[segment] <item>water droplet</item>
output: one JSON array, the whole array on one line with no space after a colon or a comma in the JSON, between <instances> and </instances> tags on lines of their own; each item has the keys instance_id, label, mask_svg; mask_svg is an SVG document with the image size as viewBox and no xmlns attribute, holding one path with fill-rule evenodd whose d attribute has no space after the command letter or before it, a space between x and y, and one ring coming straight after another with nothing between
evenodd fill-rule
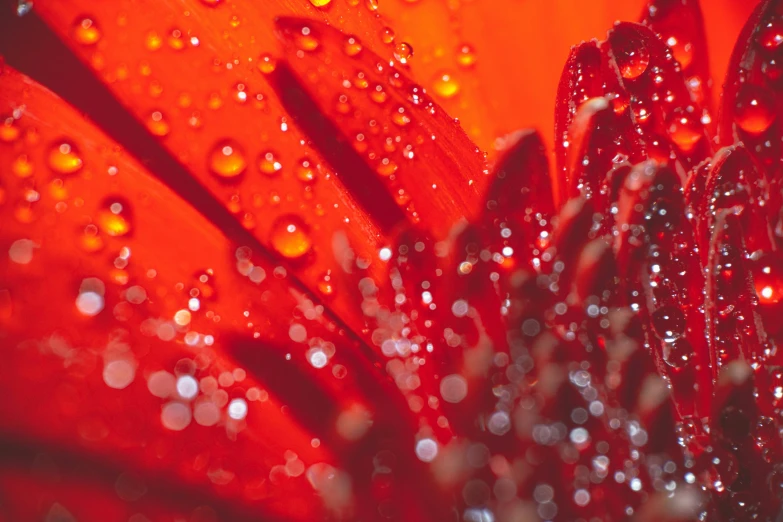
<instances>
[{"instance_id":1,"label":"water droplet","mask_svg":"<svg viewBox=\"0 0 783 522\"><path fill-rule=\"evenodd\" d=\"M83 166L83 162L76 148L70 142L62 141L53 145L50 150L48 157L48 164L52 170L59 174L73 174L81 170Z\"/></svg>"},{"instance_id":2,"label":"water droplet","mask_svg":"<svg viewBox=\"0 0 783 522\"><path fill-rule=\"evenodd\" d=\"M433 91L439 96L446 99L452 98L458 94L461 86L450 72L439 72L435 77L433 81Z\"/></svg>"},{"instance_id":3,"label":"water droplet","mask_svg":"<svg viewBox=\"0 0 783 522\"><path fill-rule=\"evenodd\" d=\"M185 39L179 29L175 29L170 32L168 37L167 42L170 48L178 51L184 49L185 45Z\"/></svg>"},{"instance_id":4,"label":"water droplet","mask_svg":"<svg viewBox=\"0 0 783 522\"><path fill-rule=\"evenodd\" d=\"M759 300L763 304L779 302L783 296L783 262L777 254L773 253L764 253L753 263L753 277L754 283Z\"/></svg>"},{"instance_id":5,"label":"water droplet","mask_svg":"<svg viewBox=\"0 0 783 522\"><path fill-rule=\"evenodd\" d=\"M234 100L238 103L245 103L248 98L248 89L246 84L239 82L234 85L232 91L232 96Z\"/></svg>"},{"instance_id":6,"label":"water droplet","mask_svg":"<svg viewBox=\"0 0 783 522\"><path fill-rule=\"evenodd\" d=\"M319 290L323 295L328 296L333 295L335 290L330 271L323 274L317 285Z\"/></svg>"},{"instance_id":7,"label":"water droplet","mask_svg":"<svg viewBox=\"0 0 783 522\"><path fill-rule=\"evenodd\" d=\"M129 203L119 198L113 198L105 201L101 210L99 210L96 222L101 231L110 236L119 237L127 235L132 230L131 221L131 215Z\"/></svg>"},{"instance_id":8,"label":"water droplet","mask_svg":"<svg viewBox=\"0 0 783 522\"><path fill-rule=\"evenodd\" d=\"M214 174L223 178L233 178L240 175L245 171L247 164L244 153L236 142L225 140L217 144L209 155L209 165L210 169Z\"/></svg>"},{"instance_id":9,"label":"water droplet","mask_svg":"<svg viewBox=\"0 0 783 522\"><path fill-rule=\"evenodd\" d=\"M469 68L476 64L477 58L475 50L470 44L463 44L458 47L456 54L456 60L458 65L464 68Z\"/></svg>"},{"instance_id":10,"label":"water droplet","mask_svg":"<svg viewBox=\"0 0 783 522\"><path fill-rule=\"evenodd\" d=\"M674 306L664 306L656 310L652 315L652 325L655 332L658 337L663 340L669 342L673 341L681 337L685 329L685 317L682 310Z\"/></svg>"},{"instance_id":11,"label":"water droplet","mask_svg":"<svg viewBox=\"0 0 783 522\"><path fill-rule=\"evenodd\" d=\"M399 126L403 127L409 124L411 120L404 108L401 106L391 112L391 116L392 122Z\"/></svg>"},{"instance_id":12,"label":"water droplet","mask_svg":"<svg viewBox=\"0 0 783 522\"><path fill-rule=\"evenodd\" d=\"M380 37L383 43L388 44L386 45L393 43L395 38L395 34L393 30L389 27L383 27L380 32Z\"/></svg>"},{"instance_id":13,"label":"water droplet","mask_svg":"<svg viewBox=\"0 0 783 522\"><path fill-rule=\"evenodd\" d=\"M309 228L298 216L291 214L281 216L275 220L272 226L271 237L271 243L274 249L282 256L288 259L296 259L300 258L310 251L312 244L312 240L309 234Z\"/></svg>"},{"instance_id":14,"label":"water droplet","mask_svg":"<svg viewBox=\"0 0 783 522\"><path fill-rule=\"evenodd\" d=\"M166 136L169 132L170 128L168 123L160 111L153 111L146 121L146 125L149 132L155 136L161 137Z\"/></svg>"},{"instance_id":15,"label":"water droplet","mask_svg":"<svg viewBox=\"0 0 783 522\"><path fill-rule=\"evenodd\" d=\"M331 2L331 0L310 0L310 2L313 6L318 7L324 7L328 6Z\"/></svg>"},{"instance_id":16,"label":"water droplet","mask_svg":"<svg viewBox=\"0 0 783 522\"><path fill-rule=\"evenodd\" d=\"M3 122L0 126L0 141L2 142L9 143L14 141L18 138L20 134L20 130L16 124L16 120L12 117L8 117L3 120Z\"/></svg>"},{"instance_id":17,"label":"water droplet","mask_svg":"<svg viewBox=\"0 0 783 522\"><path fill-rule=\"evenodd\" d=\"M101 39L101 33L96 23L91 18L85 17L79 19L74 23L73 32L74 39L79 43L85 45L94 45Z\"/></svg>"},{"instance_id":18,"label":"water droplet","mask_svg":"<svg viewBox=\"0 0 783 522\"><path fill-rule=\"evenodd\" d=\"M775 106L774 99L770 93L764 88L747 84L743 84L740 88L736 98L735 113L735 121L742 130L751 134L760 134L767 130L775 119Z\"/></svg>"},{"instance_id":19,"label":"water droplet","mask_svg":"<svg viewBox=\"0 0 783 522\"><path fill-rule=\"evenodd\" d=\"M377 103L380 104L384 103L388 98L388 94L384 90L382 84L378 84L372 89L371 89L369 93L372 100Z\"/></svg>"},{"instance_id":20,"label":"water droplet","mask_svg":"<svg viewBox=\"0 0 783 522\"><path fill-rule=\"evenodd\" d=\"M344 51L347 55L352 57L357 55L361 52L363 47L357 38L353 36L348 36L345 41L344 47Z\"/></svg>"},{"instance_id":21,"label":"water droplet","mask_svg":"<svg viewBox=\"0 0 783 522\"><path fill-rule=\"evenodd\" d=\"M672 113L667 122L667 130L671 139L677 147L686 152L693 149L703 136L703 128L696 114L681 110Z\"/></svg>"},{"instance_id":22,"label":"water droplet","mask_svg":"<svg viewBox=\"0 0 783 522\"><path fill-rule=\"evenodd\" d=\"M258 64L258 69L264 74L268 74L272 73L275 69L277 64L277 60L269 54L264 54L259 57Z\"/></svg>"},{"instance_id":23,"label":"water droplet","mask_svg":"<svg viewBox=\"0 0 783 522\"><path fill-rule=\"evenodd\" d=\"M33 165L29 158L26 154L21 154L12 162L11 169L16 176L20 178L26 178L30 177L33 173Z\"/></svg>"},{"instance_id":24,"label":"water droplet","mask_svg":"<svg viewBox=\"0 0 783 522\"><path fill-rule=\"evenodd\" d=\"M685 339L678 339L670 342L666 342L663 347L663 359L668 365L674 368L681 368L688 364L688 363L694 354L691 344Z\"/></svg>"},{"instance_id":25,"label":"water droplet","mask_svg":"<svg viewBox=\"0 0 783 522\"><path fill-rule=\"evenodd\" d=\"M768 22L759 32L758 37L759 43L768 50L776 50L783 42L783 23L778 20Z\"/></svg>"},{"instance_id":26,"label":"water droplet","mask_svg":"<svg viewBox=\"0 0 783 522\"><path fill-rule=\"evenodd\" d=\"M153 51L158 50L162 46L163 40L159 33L151 31L147 33L145 40L145 45L147 49Z\"/></svg>"},{"instance_id":27,"label":"water droplet","mask_svg":"<svg viewBox=\"0 0 783 522\"><path fill-rule=\"evenodd\" d=\"M315 51L320 45L319 41L313 31L310 27L304 26L295 36L295 43L299 49L310 52Z\"/></svg>"},{"instance_id":28,"label":"water droplet","mask_svg":"<svg viewBox=\"0 0 783 522\"><path fill-rule=\"evenodd\" d=\"M616 61L622 77L625 79L635 79L642 75L647 69L650 59L649 51L644 43L639 38L629 35L624 38L619 38L612 48L614 52Z\"/></svg>"},{"instance_id":29,"label":"water droplet","mask_svg":"<svg viewBox=\"0 0 783 522\"><path fill-rule=\"evenodd\" d=\"M365 4L368 10L373 11L373 12L378 10L379 6L379 0L365 0Z\"/></svg>"},{"instance_id":30,"label":"water droplet","mask_svg":"<svg viewBox=\"0 0 783 522\"><path fill-rule=\"evenodd\" d=\"M680 65L683 70L687 69L691 63L693 58L693 45L686 40L677 38L673 36L666 39L666 43L672 50L673 55L675 59Z\"/></svg>"},{"instance_id":31,"label":"water droplet","mask_svg":"<svg viewBox=\"0 0 783 522\"><path fill-rule=\"evenodd\" d=\"M411 45L405 42L399 42L395 47L394 52L394 56L395 60L402 64L406 64L410 60L413 55L413 49Z\"/></svg>"},{"instance_id":32,"label":"water droplet","mask_svg":"<svg viewBox=\"0 0 783 522\"><path fill-rule=\"evenodd\" d=\"M211 7L215 7L220 4L223 0L201 0L202 3L207 6Z\"/></svg>"},{"instance_id":33,"label":"water droplet","mask_svg":"<svg viewBox=\"0 0 783 522\"><path fill-rule=\"evenodd\" d=\"M397 164L394 161L384 157L376 168L376 172L382 176L388 177L395 173L398 168Z\"/></svg>"},{"instance_id":34,"label":"water droplet","mask_svg":"<svg viewBox=\"0 0 783 522\"><path fill-rule=\"evenodd\" d=\"M88 224L83 230L79 237L79 245L85 252L92 253L99 251L103 248L103 241L99 235L99 231L97 226L93 224Z\"/></svg>"},{"instance_id":35,"label":"water droplet","mask_svg":"<svg viewBox=\"0 0 783 522\"><path fill-rule=\"evenodd\" d=\"M335 110L340 114L346 114L350 113L352 109L349 98L346 94L339 94L336 99L335 104Z\"/></svg>"},{"instance_id":36,"label":"water droplet","mask_svg":"<svg viewBox=\"0 0 783 522\"><path fill-rule=\"evenodd\" d=\"M278 160L274 152L268 151L261 154L258 161L258 169L264 174L268 176L273 176L278 174L282 168L282 164Z\"/></svg>"},{"instance_id":37,"label":"water droplet","mask_svg":"<svg viewBox=\"0 0 783 522\"><path fill-rule=\"evenodd\" d=\"M306 157L302 157L299 161L295 170L296 175L299 180L306 183L310 183L315 181L316 175L316 170L315 166L311 160Z\"/></svg>"}]
</instances>

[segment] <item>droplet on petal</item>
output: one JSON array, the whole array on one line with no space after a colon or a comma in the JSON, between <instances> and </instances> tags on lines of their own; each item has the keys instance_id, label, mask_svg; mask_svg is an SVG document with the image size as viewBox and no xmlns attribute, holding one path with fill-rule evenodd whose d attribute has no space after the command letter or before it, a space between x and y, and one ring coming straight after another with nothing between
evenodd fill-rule
<instances>
[{"instance_id":1,"label":"droplet on petal","mask_svg":"<svg viewBox=\"0 0 783 522\"><path fill-rule=\"evenodd\" d=\"M83 162L76 148L69 142L63 141L54 144L51 148L48 155L48 163L51 169L57 173L65 175L69 174L73 174L81 170L83 166Z\"/></svg>"},{"instance_id":2,"label":"droplet on petal","mask_svg":"<svg viewBox=\"0 0 783 522\"><path fill-rule=\"evenodd\" d=\"M223 178L233 178L239 176L245 171L247 164L244 154L239 145L232 141L227 140L218 143L209 155L209 166L211 171L216 175Z\"/></svg>"},{"instance_id":3,"label":"droplet on petal","mask_svg":"<svg viewBox=\"0 0 783 522\"><path fill-rule=\"evenodd\" d=\"M94 45L101 39L101 33L96 23L90 17L85 17L77 20L74 25L73 31L74 39L79 43L83 45Z\"/></svg>"},{"instance_id":4,"label":"droplet on petal","mask_svg":"<svg viewBox=\"0 0 783 522\"><path fill-rule=\"evenodd\" d=\"M96 219L97 224L101 230L108 235L116 237L127 235L132 229L130 208L129 203L119 198L114 198L105 201Z\"/></svg>"},{"instance_id":5,"label":"droplet on petal","mask_svg":"<svg viewBox=\"0 0 783 522\"><path fill-rule=\"evenodd\" d=\"M440 72L436 74L433 83L433 91L439 96L445 99L451 98L457 95L460 90L460 85L450 72Z\"/></svg>"},{"instance_id":6,"label":"droplet on petal","mask_svg":"<svg viewBox=\"0 0 783 522\"><path fill-rule=\"evenodd\" d=\"M774 100L771 94L763 88L748 84L743 84L737 94L735 110L735 121L742 130L751 134L760 134L767 130L775 119L775 105Z\"/></svg>"},{"instance_id":7,"label":"droplet on petal","mask_svg":"<svg viewBox=\"0 0 783 522\"><path fill-rule=\"evenodd\" d=\"M400 42L395 46L394 55L395 60L403 64L407 63L413 55L413 49L411 45L405 42Z\"/></svg>"},{"instance_id":8,"label":"droplet on petal","mask_svg":"<svg viewBox=\"0 0 783 522\"><path fill-rule=\"evenodd\" d=\"M279 254L288 259L296 259L300 258L310 251L312 244L312 240L309 234L309 227L298 216L291 214L279 216L272 226L271 239L272 246Z\"/></svg>"}]
</instances>

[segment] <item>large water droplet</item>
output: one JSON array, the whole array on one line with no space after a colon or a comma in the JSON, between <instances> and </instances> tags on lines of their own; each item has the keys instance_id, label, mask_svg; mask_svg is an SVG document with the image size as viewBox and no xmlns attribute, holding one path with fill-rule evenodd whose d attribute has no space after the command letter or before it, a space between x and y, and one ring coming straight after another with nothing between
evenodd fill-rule
<instances>
[{"instance_id":1,"label":"large water droplet","mask_svg":"<svg viewBox=\"0 0 783 522\"><path fill-rule=\"evenodd\" d=\"M693 149L703 136L703 127L696 114L685 111L675 111L669 118L667 122L667 130L671 139L677 147L686 152Z\"/></svg>"},{"instance_id":2,"label":"large water droplet","mask_svg":"<svg viewBox=\"0 0 783 522\"><path fill-rule=\"evenodd\" d=\"M331 2L331 0L310 0L310 2L313 6L318 7L324 7L328 6Z\"/></svg>"},{"instance_id":3,"label":"large water droplet","mask_svg":"<svg viewBox=\"0 0 783 522\"><path fill-rule=\"evenodd\" d=\"M642 75L647 69L650 59L650 55L646 45L638 38L628 35L628 37L619 39L613 46L613 49L619 70L624 79L635 79Z\"/></svg>"},{"instance_id":4,"label":"large water droplet","mask_svg":"<svg viewBox=\"0 0 783 522\"><path fill-rule=\"evenodd\" d=\"M402 64L406 64L410 60L413 55L413 49L411 45L405 42L400 42L395 46L394 55L395 60Z\"/></svg>"},{"instance_id":5,"label":"large water droplet","mask_svg":"<svg viewBox=\"0 0 783 522\"><path fill-rule=\"evenodd\" d=\"M247 164L245 156L239 145L228 139L217 144L209 155L208 163L211 171L215 174L223 178L233 178L240 175L245 171Z\"/></svg>"},{"instance_id":6,"label":"large water droplet","mask_svg":"<svg viewBox=\"0 0 783 522\"><path fill-rule=\"evenodd\" d=\"M747 84L743 84L740 88L736 98L735 113L735 121L742 130L751 134L760 134L767 130L775 119L775 104L772 95L764 88Z\"/></svg>"},{"instance_id":7,"label":"large water droplet","mask_svg":"<svg viewBox=\"0 0 783 522\"><path fill-rule=\"evenodd\" d=\"M687 365L694 354L691 344L686 339L678 339L670 342L666 342L663 347L663 359L668 365L674 368L681 368Z\"/></svg>"},{"instance_id":8,"label":"large water droplet","mask_svg":"<svg viewBox=\"0 0 783 522\"><path fill-rule=\"evenodd\" d=\"M271 234L271 243L273 247L279 254L288 259L296 259L300 258L310 251L312 244L308 226L297 215L289 214L278 217L273 224Z\"/></svg>"},{"instance_id":9,"label":"large water droplet","mask_svg":"<svg viewBox=\"0 0 783 522\"><path fill-rule=\"evenodd\" d=\"M70 143L66 141L61 141L53 145L50 150L48 156L48 164L52 170L59 174L73 174L81 170L83 166L83 162L76 148Z\"/></svg>"}]
</instances>

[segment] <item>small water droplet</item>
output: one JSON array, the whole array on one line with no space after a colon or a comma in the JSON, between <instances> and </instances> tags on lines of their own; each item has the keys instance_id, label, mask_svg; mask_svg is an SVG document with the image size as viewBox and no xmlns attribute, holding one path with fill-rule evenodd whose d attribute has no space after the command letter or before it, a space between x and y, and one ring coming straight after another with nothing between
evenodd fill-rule
<instances>
[{"instance_id":1,"label":"small water droplet","mask_svg":"<svg viewBox=\"0 0 783 522\"><path fill-rule=\"evenodd\" d=\"M447 71L443 71L436 74L433 83L433 91L439 96L445 99L451 98L457 95L460 90L460 86L453 74Z\"/></svg>"},{"instance_id":2,"label":"small water droplet","mask_svg":"<svg viewBox=\"0 0 783 522\"><path fill-rule=\"evenodd\" d=\"M211 152L208 161L210 169L213 173L223 178L233 178L240 175L245 171L247 164L244 153L237 143L229 140L225 140L218 143Z\"/></svg>"},{"instance_id":3,"label":"small water droplet","mask_svg":"<svg viewBox=\"0 0 783 522\"><path fill-rule=\"evenodd\" d=\"M296 259L300 258L309 252L312 246L312 241L309 231L309 227L298 216L291 214L281 216L275 220L272 226L271 237L271 243L274 249L282 256L288 259Z\"/></svg>"},{"instance_id":4,"label":"small water droplet","mask_svg":"<svg viewBox=\"0 0 783 522\"><path fill-rule=\"evenodd\" d=\"M693 149L703 136L703 128L696 114L681 110L673 112L669 118L667 124L668 135L678 148L684 151L689 151Z\"/></svg>"},{"instance_id":5,"label":"small water droplet","mask_svg":"<svg viewBox=\"0 0 783 522\"><path fill-rule=\"evenodd\" d=\"M664 306L656 310L652 315L652 326L657 336L664 341L671 342L676 340L684 334L685 326L685 317L682 310L674 306Z\"/></svg>"},{"instance_id":6,"label":"small water droplet","mask_svg":"<svg viewBox=\"0 0 783 522\"><path fill-rule=\"evenodd\" d=\"M179 29L173 29L169 34L167 41L170 48L178 51L184 49L185 45L185 39Z\"/></svg>"},{"instance_id":7,"label":"small water droplet","mask_svg":"<svg viewBox=\"0 0 783 522\"><path fill-rule=\"evenodd\" d=\"M59 174L73 174L81 170L83 166L83 162L76 148L70 142L64 141L53 144L48 155L48 164L52 170Z\"/></svg>"},{"instance_id":8,"label":"small water droplet","mask_svg":"<svg viewBox=\"0 0 783 522\"><path fill-rule=\"evenodd\" d=\"M748 84L743 84L740 88L736 98L735 113L735 121L742 130L751 134L760 134L767 130L775 119L775 106L774 99L770 93L764 88Z\"/></svg>"},{"instance_id":9,"label":"small water droplet","mask_svg":"<svg viewBox=\"0 0 783 522\"><path fill-rule=\"evenodd\" d=\"M348 36L345 41L344 47L344 51L347 55L352 57L357 55L361 52L363 48L361 44L357 38L353 36Z\"/></svg>"},{"instance_id":10,"label":"small water droplet","mask_svg":"<svg viewBox=\"0 0 783 522\"><path fill-rule=\"evenodd\" d=\"M613 45L613 49L619 70L623 79L635 79L642 75L647 69L650 59L649 51L646 46L641 40L628 34L626 38L618 38L618 42Z\"/></svg>"},{"instance_id":11,"label":"small water droplet","mask_svg":"<svg viewBox=\"0 0 783 522\"><path fill-rule=\"evenodd\" d=\"M666 43L672 50L673 55L675 59L680 65L683 70L687 69L693 59L693 44L684 39L671 36L666 39Z\"/></svg>"},{"instance_id":12,"label":"small water droplet","mask_svg":"<svg viewBox=\"0 0 783 522\"><path fill-rule=\"evenodd\" d=\"M383 43L388 45L393 43L395 38L395 34L393 30L389 27L383 27L380 32L380 37Z\"/></svg>"},{"instance_id":13,"label":"small water droplet","mask_svg":"<svg viewBox=\"0 0 783 522\"><path fill-rule=\"evenodd\" d=\"M202 3L207 6L211 7L215 7L220 4L223 0L201 0Z\"/></svg>"},{"instance_id":14,"label":"small water droplet","mask_svg":"<svg viewBox=\"0 0 783 522\"><path fill-rule=\"evenodd\" d=\"M129 203L121 198L110 198L105 201L98 213L96 220L97 225L106 235L118 237L127 235L132 229L131 221L131 212Z\"/></svg>"},{"instance_id":15,"label":"small water droplet","mask_svg":"<svg viewBox=\"0 0 783 522\"><path fill-rule=\"evenodd\" d=\"M234 85L232 91L232 96L234 100L238 103L245 103L249 97L247 85L245 83L239 82Z\"/></svg>"},{"instance_id":16,"label":"small water droplet","mask_svg":"<svg viewBox=\"0 0 783 522\"><path fill-rule=\"evenodd\" d=\"M365 4L368 10L373 11L373 12L378 10L379 6L379 0L365 0Z\"/></svg>"},{"instance_id":17,"label":"small water droplet","mask_svg":"<svg viewBox=\"0 0 783 522\"><path fill-rule=\"evenodd\" d=\"M469 68L476 64L477 58L475 50L470 44L462 44L457 48L456 59L458 65L464 68Z\"/></svg>"},{"instance_id":18,"label":"small water droplet","mask_svg":"<svg viewBox=\"0 0 783 522\"><path fill-rule=\"evenodd\" d=\"M370 90L370 98L375 102L379 104L383 103L387 100L388 96L381 84L377 84L374 88Z\"/></svg>"},{"instance_id":19,"label":"small water droplet","mask_svg":"<svg viewBox=\"0 0 783 522\"><path fill-rule=\"evenodd\" d=\"M278 174L282 168L282 165L277 158L275 153L272 151L266 151L259 156L258 165L259 170L264 174L268 176L274 176Z\"/></svg>"},{"instance_id":20,"label":"small water droplet","mask_svg":"<svg viewBox=\"0 0 783 522\"><path fill-rule=\"evenodd\" d=\"M772 51L777 49L783 42L783 23L779 20L774 20L769 22L759 31L758 38L759 43L765 48Z\"/></svg>"},{"instance_id":21,"label":"small water droplet","mask_svg":"<svg viewBox=\"0 0 783 522\"><path fill-rule=\"evenodd\" d=\"M398 168L397 164L393 161L387 158L383 158L380 162L375 171L382 176L388 177L395 173Z\"/></svg>"},{"instance_id":22,"label":"small water droplet","mask_svg":"<svg viewBox=\"0 0 783 522\"><path fill-rule=\"evenodd\" d=\"M393 122L400 127L404 127L410 123L411 119L405 111L404 107L401 106L391 112L391 118Z\"/></svg>"},{"instance_id":23,"label":"small water droplet","mask_svg":"<svg viewBox=\"0 0 783 522\"><path fill-rule=\"evenodd\" d=\"M315 181L316 175L316 170L315 166L312 161L306 157L302 157L299 161L295 170L296 175L299 180L305 183L310 183Z\"/></svg>"},{"instance_id":24,"label":"small water droplet","mask_svg":"<svg viewBox=\"0 0 783 522\"><path fill-rule=\"evenodd\" d=\"M311 28L307 26L303 26L295 35L295 42L298 48L304 51L311 52L317 50L320 44L318 39Z\"/></svg>"},{"instance_id":25,"label":"small water droplet","mask_svg":"<svg viewBox=\"0 0 783 522\"><path fill-rule=\"evenodd\" d=\"M99 41L102 35L96 23L89 17L78 18L74 24L73 31L74 40L83 45L94 45Z\"/></svg>"},{"instance_id":26,"label":"small water droplet","mask_svg":"<svg viewBox=\"0 0 783 522\"><path fill-rule=\"evenodd\" d=\"M411 45L405 42L400 42L395 46L394 55L395 60L402 64L406 64L412 58L413 54L413 49Z\"/></svg>"},{"instance_id":27,"label":"small water droplet","mask_svg":"<svg viewBox=\"0 0 783 522\"><path fill-rule=\"evenodd\" d=\"M88 224L79 236L78 244L86 253L93 253L101 250L104 244L102 238L100 237L98 227L93 224Z\"/></svg>"},{"instance_id":28,"label":"small water droplet","mask_svg":"<svg viewBox=\"0 0 783 522\"><path fill-rule=\"evenodd\" d=\"M33 173L33 165L29 158L27 154L21 154L12 162L11 169L16 176L20 178L26 178L30 177Z\"/></svg>"},{"instance_id":29,"label":"small water droplet","mask_svg":"<svg viewBox=\"0 0 783 522\"><path fill-rule=\"evenodd\" d=\"M346 94L340 94L336 97L335 104L335 110L340 114L346 114L350 113L352 109L349 98Z\"/></svg>"},{"instance_id":30,"label":"small water droplet","mask_svg":"<svg viewBox=\"0 0 783 522\"><path fill-rule=\"evenodd\" d=\"M16 120L14 118L9 116L3 120L3 122L0 126L0 141L2 142L9 143L13 142L18 138L20 134L20 130L16 124Z\"/></svg>"},{"instance_id":31,"label":"small water droplet","mask_svg":"<svg viewBox=\"0 0 783 522\"><path fill-rule=\"evenodd\" d=\"M277 61L275 58L268 54L264 54L259 57L258 62L258 69L264 74L268 74L272 73L276 69Z\"/></svg>"},{"instance_id":32,"label":"small water droplet","mask_svg":"<svg viewBox=\"0 0 783 522\"><path fill-rule=\"evenodd\" d=\"M146 34L145 40L145 45L148 50L154 51L160 49L163 43L163 40L159 33L151 31Z\"/></svg>"},{"instance_id":33,"label":"small water droplet","mask_svg":"<svg viewBox=\"0 0 783 522\"><path fill-rule=\"evenodd\" d=\"M170 128L168 123L160 111L153 111L146 121L146 125L149 132L155 136L161 137L166 136L169 132Z\"/></svg>"}]
</instances>

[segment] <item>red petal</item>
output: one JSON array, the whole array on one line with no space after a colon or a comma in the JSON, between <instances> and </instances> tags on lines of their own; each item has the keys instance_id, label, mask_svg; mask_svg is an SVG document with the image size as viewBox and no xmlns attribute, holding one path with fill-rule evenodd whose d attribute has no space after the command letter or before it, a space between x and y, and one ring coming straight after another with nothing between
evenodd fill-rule
<instances>
[{"instance_id":1,"label":"red petal","mask_svg":"<svg viewBox=\"0 0 783 522\"><path fill-rule=\"evenodd\" d=\"M303 19L283 18L277 22L288 66L300 85L312 98L321 113L329 119L339 133L340 139L349 145L367 164L365 171L353 172L341 168L338 157L336 166L343 176L356 176L368 182L379 178L395 196L400 206L414 223L420 223L438 237L444 237L455 223L472 214L478 187L483 186L484 168L483 156L454 121L417 85L412 82L397 68L368 49L357 51L350 48L349 37L323 24ZM316 143L334 133L334 129L306 127ZM293 86L282 74L277 88L289 93ZM294 111L299 118L311 117L304 110Z\"/></svg>"}]
</instances>

